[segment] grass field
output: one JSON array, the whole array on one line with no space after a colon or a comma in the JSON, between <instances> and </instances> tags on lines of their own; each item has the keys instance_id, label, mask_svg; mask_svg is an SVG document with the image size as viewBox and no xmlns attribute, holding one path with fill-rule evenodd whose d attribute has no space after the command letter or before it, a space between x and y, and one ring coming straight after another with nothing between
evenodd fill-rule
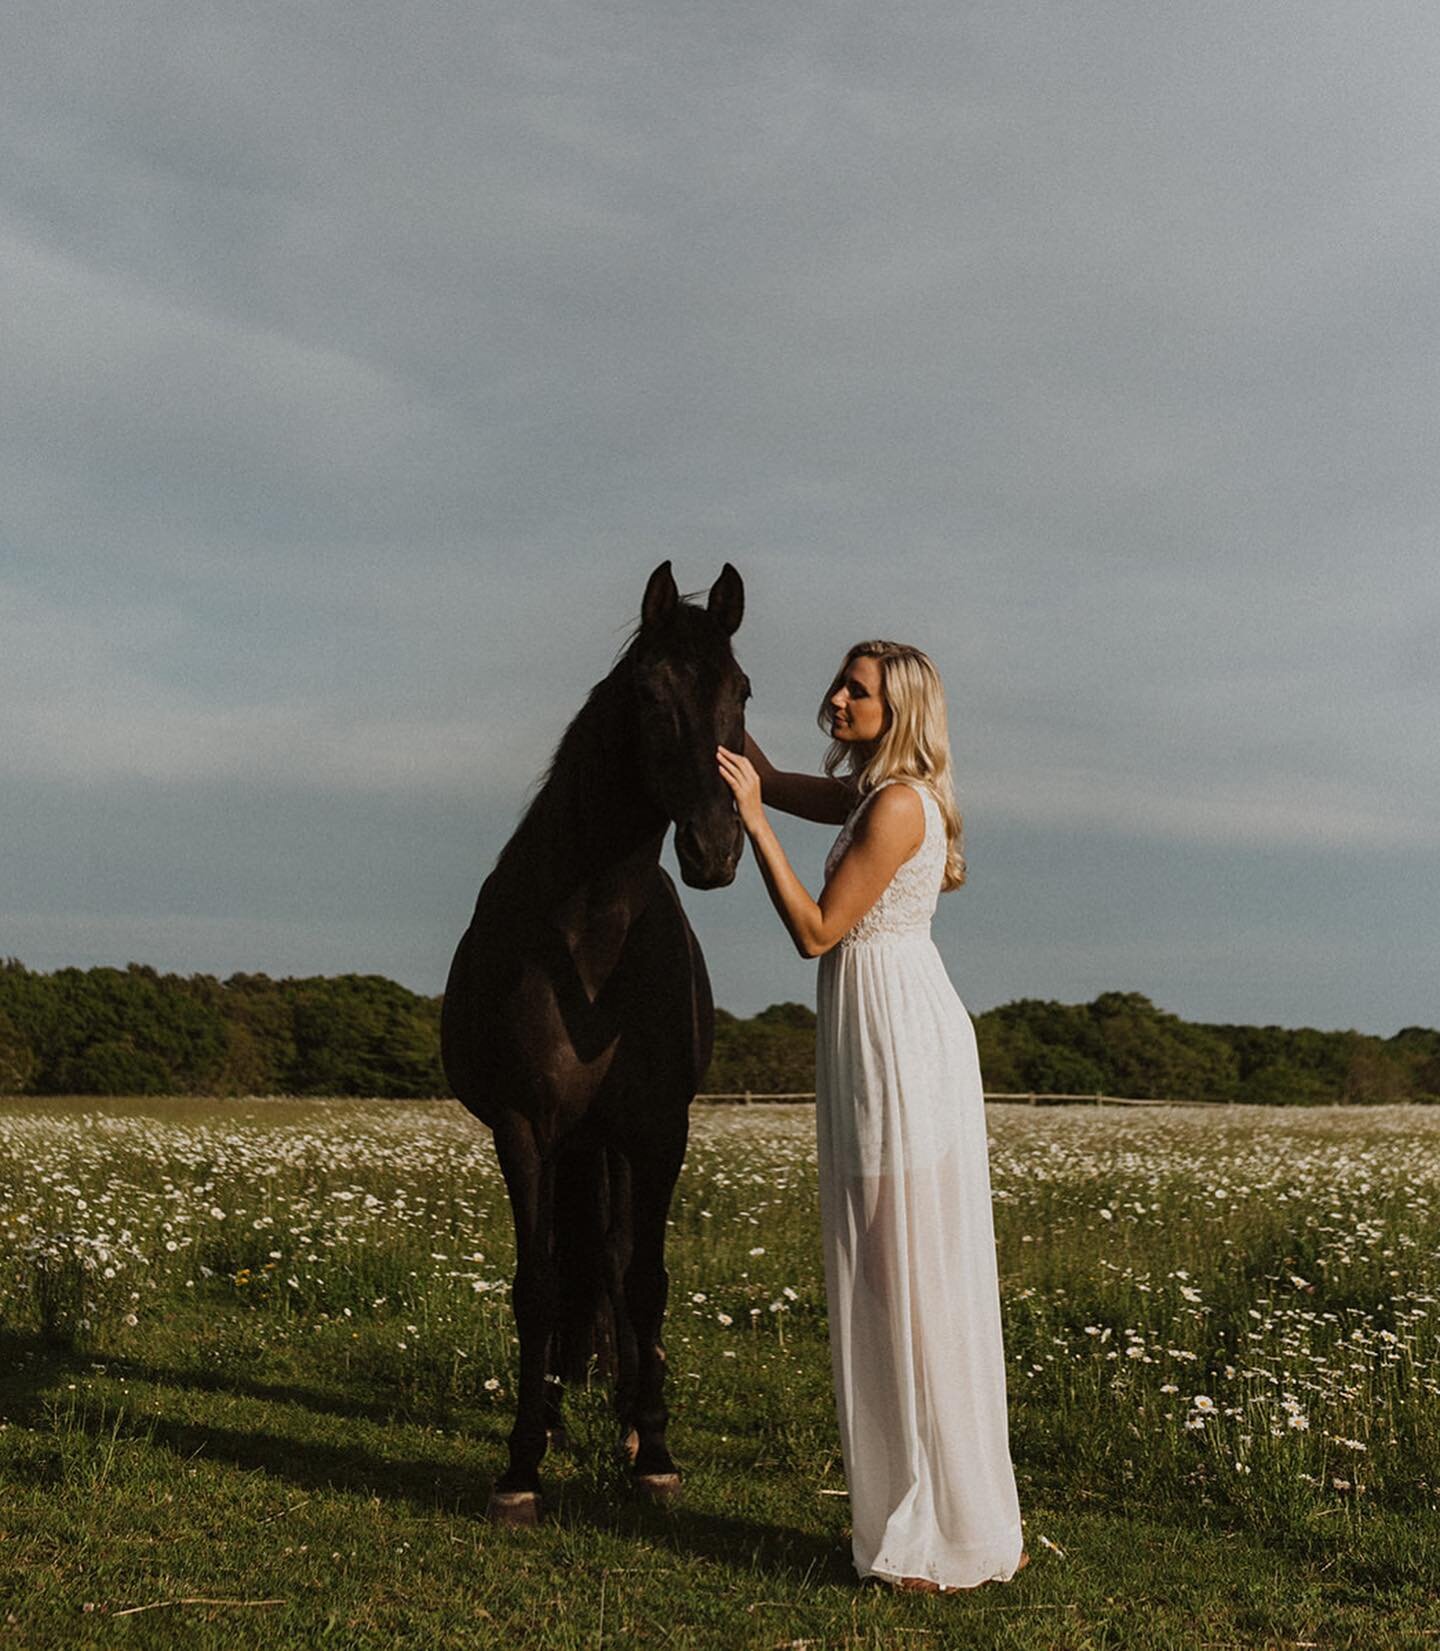
<instances>
[{"instance_id":1,"label":"grass field","mask_svg":"<svg viewBox=\"0 0 1440 1651\"><path fill-rule=\"evenodd\" d=\"M537 1532L496 1531L480 1518L510 1420L514 1364L508 1211L486 1134L452 1103L9 1102L0 1115L0 1646L673 1647L1440 1647L1440 1109L1146 1111L990 1107L991 1154L1016 1466L1032 1564L1011 1583L939 1600L856 1586L848 1562L844 1486L831 1415L810 1108L699 1109L670 1239L672 1445L687 1475L683 1503L662 1511L628 1500L602 1394L571 1395L572 1453L546 1460L547 1520Z\"/></svg>"}]
</instances>

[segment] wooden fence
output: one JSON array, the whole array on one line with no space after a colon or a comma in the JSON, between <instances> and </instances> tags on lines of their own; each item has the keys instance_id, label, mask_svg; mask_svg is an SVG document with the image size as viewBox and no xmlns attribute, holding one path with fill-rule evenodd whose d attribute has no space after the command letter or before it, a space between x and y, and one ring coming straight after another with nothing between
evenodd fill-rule
<instances>
[{"instance_id":1,"label":"wooden fence","mask_svg":"<svg viewBox=\"0 0 1440 1651\"><path fill-rule=\"evenodd\" d=\"M1036 1092L1014 1093L985 1092L986 1102L1021 1102L1032 1106L1079 1104L1129 1106L1162 1106L1234 1107L1242 1103L1225 1100L1120 1097L1101 1094L1069 1094ZM767 1102L812 1102L816 1099L815 1092L745 1092L702 1093L695 1096L696 1102L746 1105Z\"/></svg>"}]
</instances>

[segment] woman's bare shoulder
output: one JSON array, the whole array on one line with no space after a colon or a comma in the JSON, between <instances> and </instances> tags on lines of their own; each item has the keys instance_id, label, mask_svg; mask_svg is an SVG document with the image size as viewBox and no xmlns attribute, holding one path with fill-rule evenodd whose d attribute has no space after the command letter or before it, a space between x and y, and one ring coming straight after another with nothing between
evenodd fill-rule
<instances>
[{"instance_id":1,"label":"woman's bare shoulder","mask_svg":"<svg viewBox=\"0 0 1440 1651\"><path fill-rule=\"evenodd\" d=\"M856 836L919 839L925 830L924 807L917 789L908 783L898 782L884 785L866 799L857 822Z\"/></svg>"}]
</instances>

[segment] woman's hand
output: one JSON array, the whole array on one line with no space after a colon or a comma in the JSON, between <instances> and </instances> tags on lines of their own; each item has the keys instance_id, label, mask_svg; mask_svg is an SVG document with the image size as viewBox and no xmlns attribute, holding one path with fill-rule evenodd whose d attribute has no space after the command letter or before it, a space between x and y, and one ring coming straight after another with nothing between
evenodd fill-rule
<instances>
[{"instance_id":1,"label":"woman's hand","mask_svg":"<svg viewBox=\"0 0 1440 1651\"><path fill-rule=\"evenodd\" d=\"M745 757L720 746L716 751L721 774L735 796L737 810L746 833L753 835L765 822L760 777L754 765Z\"/></svg>"}]
</instances>

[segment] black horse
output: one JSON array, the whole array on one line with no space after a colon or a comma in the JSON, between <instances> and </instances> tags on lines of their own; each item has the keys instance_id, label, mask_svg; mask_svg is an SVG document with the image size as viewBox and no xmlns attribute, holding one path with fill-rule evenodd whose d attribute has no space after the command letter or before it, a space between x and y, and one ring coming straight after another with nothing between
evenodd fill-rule
<instances>
[{"instance_id":1,"label":"black horse","mask_svg":"<svg viewBox=\"0 0 1440 1651\"><path fill-rule=\"evenodd\" d=\"M717 744L741 750L749 685L730 648L743 614L743 581L727 562L703 609L680 598L667 561L647 581L639 630L563 735L547 777L483 886L451 967L442 1012L442 1060L456 1096L491 1129L512 1205L518 1251L513 1300L520 1345L518 1406L506 1470L491 1494L489 1517L529 1525L540 1514L539 1467L550 1435L562 1431L561 1382L583 1378L593 1355L614 1381L616 1407L637 1490L661 1499L678 1491L679 1475L667 1449L661 1328L668 1288L663 1251L668 1208L687 1144L689 1105L712 1055L713 1002L700 948L658 855L671 822L683 880L692 888L717 888L731 883L743 844L742 828L714 757Z\"/></svg>"}]
</instances>

